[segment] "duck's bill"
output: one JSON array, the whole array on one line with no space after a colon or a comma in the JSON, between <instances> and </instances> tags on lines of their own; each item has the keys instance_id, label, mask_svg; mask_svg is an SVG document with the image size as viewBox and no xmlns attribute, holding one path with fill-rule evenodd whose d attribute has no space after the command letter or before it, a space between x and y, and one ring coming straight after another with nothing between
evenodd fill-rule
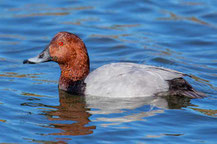
<instances>
[{"instance_id":1,"label":"duck's bill","mask_svg":"<svg viewBox=\"0 0 217 144\"><path fill-rule=\"evenodd\" d=\"M31 58L28 59L23 61L23 64L36 64L44 62L47 62L52 60L50 55L49 52L49 47L46 47L45 50L43 50L40 54L35 57Z\"/></svg>"}]
</instances>

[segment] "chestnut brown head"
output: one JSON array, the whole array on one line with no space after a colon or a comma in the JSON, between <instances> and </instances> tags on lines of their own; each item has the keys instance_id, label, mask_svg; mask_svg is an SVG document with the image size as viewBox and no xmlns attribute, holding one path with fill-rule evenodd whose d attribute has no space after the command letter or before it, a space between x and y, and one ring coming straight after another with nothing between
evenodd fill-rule
<instances>
[{"instance_id":1,"label":"chestnut brown head","mask_svg":"<svg viewBox=\"0 0 217 144\"><path fill-rule=\"evenodd\" d=\"M81 39L77 36L71 33L67 32L58 32L53 38L48 46L37 56L24 61L23 63L27 63L34 64L43 62L52 61L56 62L59 64L64 64L73 63L73 61L83 59L84 61L89 63L87 51L85 45Z\"/></svg>"},{"instance_id":2,"label":"chestnut brown head","mask_svg":"<svg viewBox=\"0 0 217 144\"><path fill-rule=\"evenodd\" d=\"M60 64L66 64L69 62L73 62L77 58L82 57L85 55L87 55L87 53L85 45L81 39L77 36L73 34L66 32L59 32L59 33L55 35L53 39L51 41L49 45L49 50L50 56L52 59L52 61L54 61Z\"/></svg>"}]
</instances>

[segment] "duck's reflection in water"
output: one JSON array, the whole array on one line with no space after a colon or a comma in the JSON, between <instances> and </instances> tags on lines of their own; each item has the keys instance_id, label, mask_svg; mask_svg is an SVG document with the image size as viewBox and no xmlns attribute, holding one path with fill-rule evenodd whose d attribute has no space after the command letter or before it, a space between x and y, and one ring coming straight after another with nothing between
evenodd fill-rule
<instances>
[{"instance_id":1,"label":"duck's reflection in water","mask_svg":"<svg viewBox=\"0 0 217 144\"><path fill-rule=\"evenodd\" d=\"M164 97L153 97L133 98L121 99L115 98L95 97L89 96L85 98L85 99L87 107L90 109L89 113L94 114L102 114L93 121L98 121L104 122L106 123L100 125L103 126L114 125L118 125L125 122L139 121L145 120L145 117L147 117L155 115L158 113L162 113L167 109L180 109L187 106L192 105L190 104L190 100L191 99L180 96L175 97L170 96ZM116 114L117 115L112 115L112 114Z\"/></svg>"},{"instance_id":2,"label":"duck's reflection in water","mask_svg":"<svg viewBox=\"0 0 217 144\"><path fill-rule=\"evenodd\" d=\"M52 133L49 135L84 135L93 133L93 131L91 131L97 127L93 126L87 126L90 121L89 118L92 115L86 111L90 110L86 107L86 105L85 100L83 96L77 96L71 95L63 91L59 90L59 99L60 105L54 108L58 109L46 112L46 114L45 114L51 122L49 125L53 128L59 129L62 131L58 133Z\"/></svg>"},{"instance_id":3,"label":"duck's reflection in water","mask_svg":"<svg viewBox=\"0 0 217 144\"><path fill-rule=\"evenodd\" d=\"M60 104L57 108L57 110L47 111L45 115L47 116L51 123L49 125L53 128L59 129L62 131L58 133L51 133L51 135L84 135L93 133L93 131L97 127L92 125L95 123L88 123L92 121L96 122L100 122L100 126L117 125L126 122L136 121L141 120L145 120L144 117L152 116L158 113L163 113L167 109L179 109L186 106L190 105L190 99L181 97L154 97L122 99L115 98L108 98L88 96L84 97L85 96L77 96L71 95L63 91L59 90L59 98ZM98 115L91 120L90 119L91 115Z\"/></svg>"}]
</instances>

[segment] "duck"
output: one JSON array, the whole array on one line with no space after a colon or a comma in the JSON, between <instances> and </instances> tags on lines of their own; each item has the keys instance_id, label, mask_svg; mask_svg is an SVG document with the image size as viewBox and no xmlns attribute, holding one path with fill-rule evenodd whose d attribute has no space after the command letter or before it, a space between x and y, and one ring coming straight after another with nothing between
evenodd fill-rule
<instances>
[{"instance_id":1,"label":"duck","mask_svg":"<svg viewBox=\"0 0 217 144\"><path fill-rule=\"evenodd\" d=\"M58 63L61 70L58 87L59 89L75 95L95 96L117 98L132 98L137 97L160 96L164 96L168 95L173 96L182 96L192 98L201 98L205 97L205 94L194 89L183 77L187 76L191 77L190 75L174 70L166 68L149 65L140 64L127 62L121 62L106 64L90 72L90 64L87 49L84 43L81 38L74 34L69 32L64 31L56 34L52 39L48 45L41 53L34 57L24 60L22 64L35 64L52 61Z\"/></svg>"}]
</instances>

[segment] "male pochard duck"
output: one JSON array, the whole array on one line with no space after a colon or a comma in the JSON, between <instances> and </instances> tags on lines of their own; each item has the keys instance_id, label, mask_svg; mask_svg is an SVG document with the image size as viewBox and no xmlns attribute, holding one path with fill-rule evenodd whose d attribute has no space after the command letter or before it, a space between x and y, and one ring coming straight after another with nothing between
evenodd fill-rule
<instances>
[{"instance_id":1,"label":"male pochard duck","mask_svg":"<svg viewBox=\"0 0 217 144\"><path fill-rule=\"evenodd\" d=\"M75 94L84 95L90 95L97 96L118 98L123 97L137 97L170 95L186 96L192 98L200 98L205 95L193 89L191 85L186 82L182 77L187 75L177 71L164 68L147 65L131 63L115 63L107 64L89 73L89 58L86 47L84 43L79 37L74 34L67 32L58 32L51 41L49 45L37 56L23 61L25 63L34 64L44 62L53 61L58 63L61 69L61 75L59 81L59 89Z\"/></svg>"}]
</instances>

